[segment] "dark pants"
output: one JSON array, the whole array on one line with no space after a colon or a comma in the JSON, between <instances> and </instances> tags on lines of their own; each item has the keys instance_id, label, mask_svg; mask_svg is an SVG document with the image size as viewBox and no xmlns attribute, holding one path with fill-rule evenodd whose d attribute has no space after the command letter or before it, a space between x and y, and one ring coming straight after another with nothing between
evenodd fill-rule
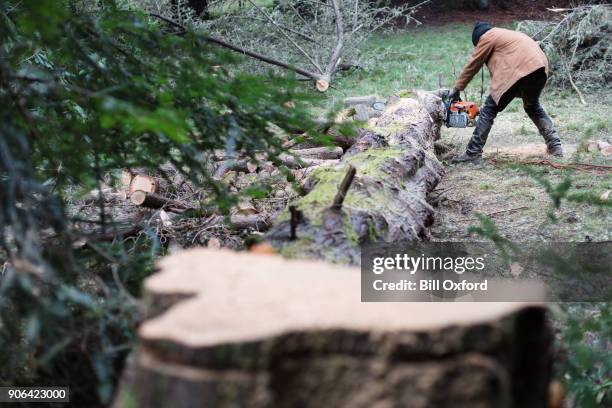
<instances>
[{"instance_id":1,"label":"dark pants","mask_svg":"<svg viewBox=\"0 0 612 408\"><path fill-rule=\"evenodd\" d=\"M515 98L522 98L524 110L537 127L539 132L543 137L546 143L549 148L561 145L560 140L557 135L551 120L539 102L539 98L547 80L544 67L522 78L513 85L500 99L499 104L496 104L492 97L489 95L480 111L478 122L466 150L468 154L481 154L494 120L498 113L504 110L511 101Z\"/></svg>"}]
</instances>

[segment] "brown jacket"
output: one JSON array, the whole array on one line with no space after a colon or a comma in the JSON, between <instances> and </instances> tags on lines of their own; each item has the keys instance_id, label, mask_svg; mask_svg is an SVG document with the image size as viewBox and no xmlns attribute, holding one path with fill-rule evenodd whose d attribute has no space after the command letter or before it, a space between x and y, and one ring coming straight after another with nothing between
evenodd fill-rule
<instances>
[{"instance_id":1,"label":"brown jacket","mask_svg":"<svg viewBox=\"0 0 612 408\"><path fill-rule=\"evenodd\" d=\"M520 79L533 72L544 67L548 76L548 60L538 44L527 35L519 32L500 28L492 28L481 37L468 62L462 71L455 85L458 90L463 90L485 63L489 70L491 77L491 95L497 104L505 92Z\"/></svg>"}]
</instances>

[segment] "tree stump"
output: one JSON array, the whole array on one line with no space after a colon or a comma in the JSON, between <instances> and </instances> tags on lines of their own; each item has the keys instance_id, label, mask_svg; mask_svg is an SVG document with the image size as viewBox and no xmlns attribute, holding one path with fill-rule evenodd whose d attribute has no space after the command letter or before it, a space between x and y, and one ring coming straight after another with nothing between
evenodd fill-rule
<instances>
[{"instance_id":1,"label":"tree stump","mask_svg":"<svg viewBox=\"0 0 612 408\"><path fill-rule=\"evenodd\" d=\"M146 313L148 318L139 329L140 344L133 357L131 379L124 382L116 406L132 401L143 407L373 407L546 407L546 394L550 371L550 336L542 305L521 303L362 303L360 297L360 270L316 261L286 260L279 256L232 252L228 250L194 249L164 258L159 264L160 272L145 282Z\"/></svg>"}]
</instances>

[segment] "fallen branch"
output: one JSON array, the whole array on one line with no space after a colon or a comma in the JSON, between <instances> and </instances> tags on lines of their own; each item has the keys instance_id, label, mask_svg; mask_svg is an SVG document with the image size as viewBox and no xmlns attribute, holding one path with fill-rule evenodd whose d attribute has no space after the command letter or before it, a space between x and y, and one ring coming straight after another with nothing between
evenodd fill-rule
<instances>
[{"instance_id":1,"label":"fallen branch","mask_svg":"<svg viewBox=\"0 0 612 408\"><path fill-rule=\"evenodd\" d=\"M261 61L290 70L317 81L321 76L306 70L258 53L230 43L215 37L205 36L206 41L243 54ZM183 25L165 17L155 13L149 13L150 16L160 19L174 26L183 30L183 32L187 32L187 28Z\"/></svg>"},{"instance_id":2,"label":"fallen branch","mask_svg":"<svg viewBox=\"0 0 612 408\"><path fill-rule=\"evenodd\" d=\"M323 159L302 157L284 153L278 156L278 160L288 167L293 169L300 168L314 167L322 165L333 165L340 161L336 159ZM218 179L224 176L228 172L232 170L242 172L249 173L254 172L249 167L250 163L246 160L229 160L220 162L213 176ZM337 151L333 154L338 158ZM302 149L306 151L311 149Z\"/></svg>"},{"instance_id":3,"label":"fallen branch","mask_svg":"<svg viewBox=\"0 0 612 408\"><path fill-rule=\"evenodd\" d=\"M313 58L302 48L288 35L286 33L269 15L252 0L248 0L251 5L263 15L295 48L316 68L323 75L323 71Z\"/></svg>"},{"instance_id":4,"label":"fallen branch","mask_svg":"<svg viewBox=\"0 0 612 408\"><path fill-rule=\"evenodd\" d=\"M287 154L282 154L278 156L282 162L290 168L301 168L317 166L324 165L329 165L338 164L339 160L311 159L298 157Z\"/></svg>"},{"instance_id":5,"label":"fallen branch","mask_svg":"<svg viewBox=\"0 0 612 408\"><path fill-rule=\"evenodd\" d=\"M571 74L571 70L569 66L570 65L566 63L565 65L569 80L571 85L578 95L582 104L582 105L586 106L588 104L587 103L584 98L582 93L577 86L574 81Z\"/></svg>"},{"instance_id":6,"label":"fallen branch","mask_svg":"<svg viewBox=\"0 0 612 408\"><path fill-rule=\"evenodd\" d=\"M294 149L289 152L298 156L303 159L319 159L321 160L338 159L343 155L343 149L340 147L331 148L329 147L315 147L317 148Z\"/></svg>"}]
</instances>

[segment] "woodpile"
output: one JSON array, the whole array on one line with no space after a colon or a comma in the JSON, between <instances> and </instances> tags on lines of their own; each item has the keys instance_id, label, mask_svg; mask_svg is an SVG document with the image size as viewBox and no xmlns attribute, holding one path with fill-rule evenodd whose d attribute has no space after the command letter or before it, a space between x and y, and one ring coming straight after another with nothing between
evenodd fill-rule
<instances>
[{"instance_id":1,"label":"woodpile","mask_svg":"<svg viewBox=\"0 0 612 408\"><path fill-rule=\"evenodd\" d=\"M360 297L360 270L314 261L292 261L276 256L207 249L193 249L164 259L158 264L160 272L147 280L144 288L147 319L139 329L139 346L132 359L129 374L123 381L115 406L122 407L125 401L137 401L137 406L152 407L354 407L545 407L550 370L550 335L542 305L522 303L362 303Z\"/></svg>"},{"instance_id":2,"label":"woodpile","mask_svg":"<svg viewBox=\"0 0 612 408\"><path fill-rule=\"evenodd\" d=\"M164 164L156 173L142 169L128 169L121 171L113 187L105 185L82 196L74 207L74 212L81 218L88 213L93 221L99 217L103 205L106 218L114 220L104 228L93 222L77 223L77 227L87 239L106 241L119 240L140 235L146 231L153 232L164 242L171 242L180 247L189 247L196 243L206 245L210 239L224 246L239 248L243 246L244 236L251 233L261 233L270 228L273 217L286 205L287 201L297 196L299 191L263 153L256 155L256 161L250 161L242 157L229 157L223 152L218 152L213 163L213 175L228 186L230 192L238 194L257 183L270 184L269 198L254 200L244 196L231 210L229 215L224 215L216 208L205 204L209 192L199 190L186 180L178 170L169 164ZM338 146L312 146L308 142L297 144L285 154L278 157L281 163L292 169L297 185L304 183L310 171L320 167L336 165L343 154L343 148ZM350 146L344 138L339 138L339 145Z\"/></svg>"}]
</instances>

